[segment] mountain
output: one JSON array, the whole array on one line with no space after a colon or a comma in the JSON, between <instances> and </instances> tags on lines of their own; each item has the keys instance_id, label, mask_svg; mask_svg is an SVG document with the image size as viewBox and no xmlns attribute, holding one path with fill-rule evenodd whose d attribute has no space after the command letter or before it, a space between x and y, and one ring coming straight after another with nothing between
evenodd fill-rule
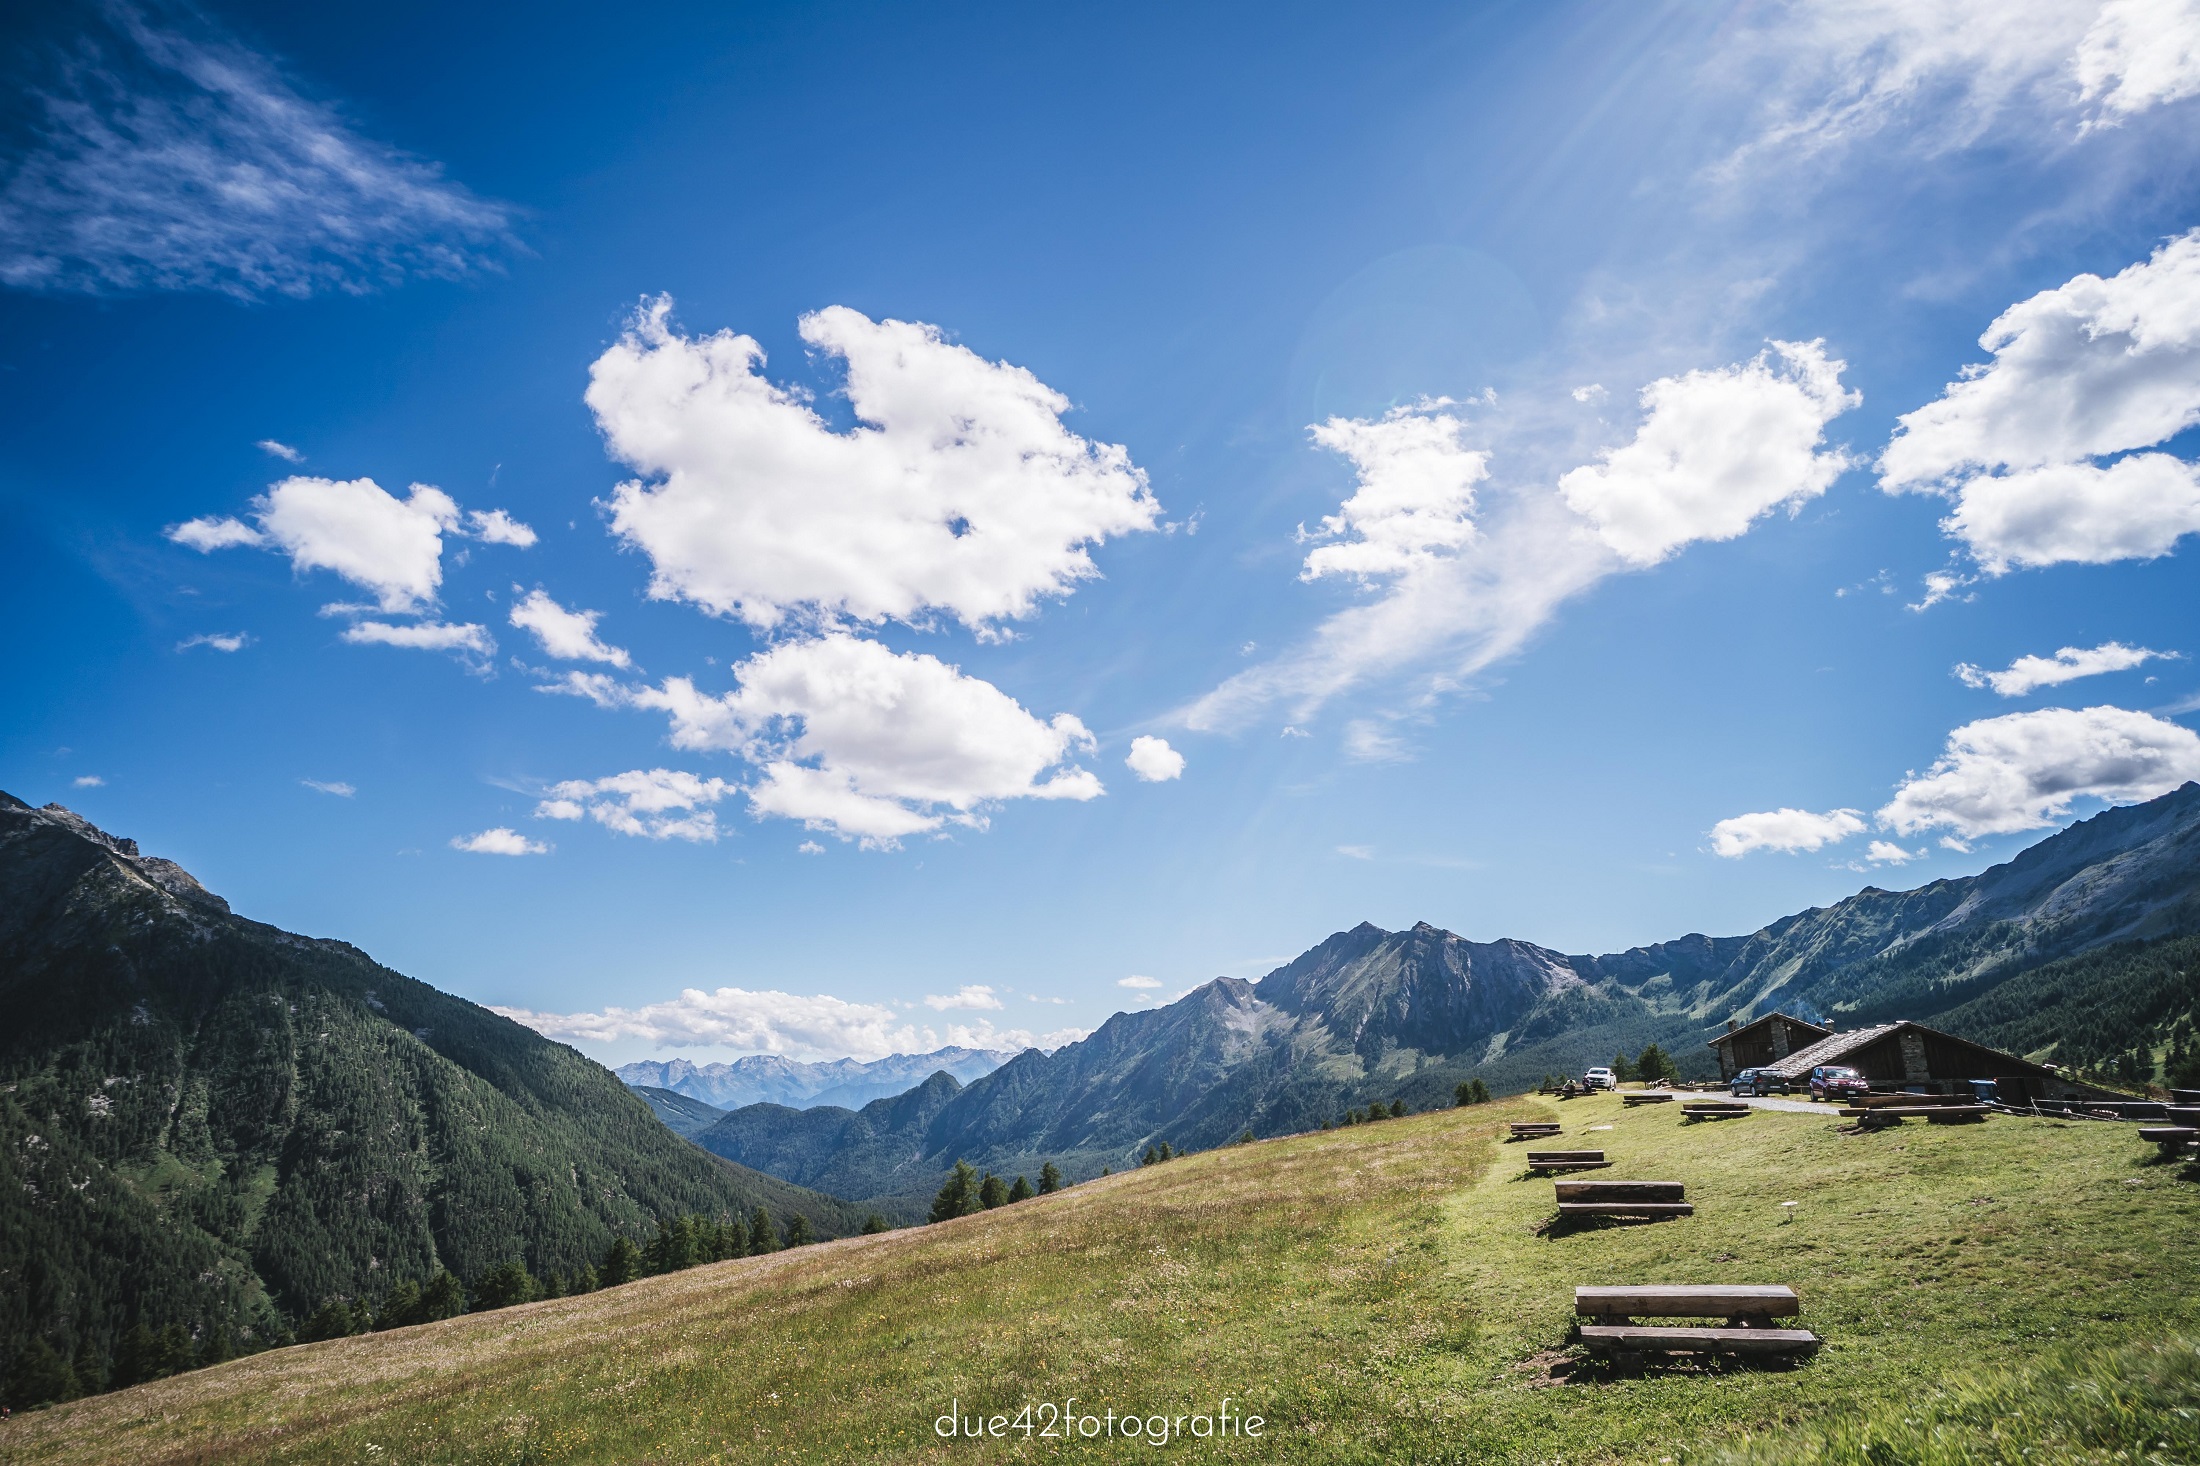
<instances>
[{"instance_id":1,"label":"mountain","mask_svg":"<svg viewBox=\"0 0 2200 1466\"><path fill-rule=\"evenodd\" d=\"M1014 1056L1010 1053L951 1046L923 1055L897 1054L871 1061L844 1059L808 1063L768 1054L700 1065L684 1058L628 1063L614 1071L627 1085L673 1091L723 1110L761 1103L801 1108L813 1105L860 1106L871 1100L904 1093L937 1072L946 1072L965 1085L989 1073Z\"/></svg>"},{"instance_id":2,"label":"mountain","mask_svg":"<svg viewBox=\"0 0 2200 1466\"><path fill-rule=\"evenodd\" d=\"M1249 1128L1261 1135L1303 1130L1372 1100L1441 1105L1460 1081L1478 1075L1501 1094L1659 1042L1694 1076L1716 1073L1706 1040L1725 1021L1780 1009L1849 1027L1899 1016L1977 1028L1986 1042L2005 1029L2038 1050L2043 1031L2016 1021L2054 998L2084 1062L2107 1040L2086 1017L2109 969L2075 958L2114 951L2140 966L2115 979L2121 1007L2159 1027L2173 1021L2185 968L2142 956L2166 940L2200 932L2200 783L2146 803L2107 811L2051 836L1989 871L1897 893L1873 888L1738 937L1694 936L1605 956L1569 955L1521 941L1472 942L1424 923L1401 933L1365 925L1338 934L1255 983L1219 978L1166 1007L1114 1016L1088 1038L1048 1054L1029 1050L962 1089L929 1084L922 1099L794 1112L765 1104L738 1108L693 1138L716 1154L805 1185L905 1202L924 1193L958 1157L1009 1176L1053 1159L1074 1177L1131 1164L1148 1145L1166 1141L1179 1150L1217 1146ZM2034 973L2021 1014L1990 1007L1997 988Z\"/></svg>"},{"instance_id":3,"label":"mountain","mask_svg":"<svg viewBox=\"0 0 2200 1466\"><path fill-rule=\"evenodd\" d=\"M683 1136L691 1136L722 1118L726 1111L674 1091L653 1087L629 1085L668 1128Z\"/></svg>"},{"instance_id":4,"label":"mountain","mask_svg":"<svg viewBox=\"0 0 2200 1466\"><path fill-rule=\"evenodd\" d=\"M824 1236L855 1231L862 1217L841 1203L707 1155L671 1134L609 1071L515 1023L386 968L345 943L303 937L239 917L184 870L53 805L38 810L2 793L0 799L0 1110L0 1362L40 1335L65 1358L110 1358L124 1330L181 1325L201 1348L267 1343L327 1299L380 1298L387 1286L448 1269L466 1282L515 1257L540 1274L599 1260L615 1234L645 1237L655 1217L687 1212L801 1214Z\"/></svg>"}]
</instances>

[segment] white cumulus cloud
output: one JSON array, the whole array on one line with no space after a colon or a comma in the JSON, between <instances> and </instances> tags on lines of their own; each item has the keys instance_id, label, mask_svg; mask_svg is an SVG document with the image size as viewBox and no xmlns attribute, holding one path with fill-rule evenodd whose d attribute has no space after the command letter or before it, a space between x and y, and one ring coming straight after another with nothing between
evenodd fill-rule
<instances>
[{"instance_id":1,"label":"white cumulus cloud","mask_svg":"<svg viewBox=\"0 0 2200 1466\"><path fill-rule=\"evenodd\" d=\"M2200 734L2151 715L2106 705L2077 710L2057 708L2010 714L1967 724L1950 732L1944 753L1925 774L1907 779L1878 814L1880 824L1905 836L1940 827L1963 839L2041 828L2068 814L2073 802L2084 797L2119 805L2153 798L2200 777Z\"/></svg>"},{"instance_id":2,"label":"white cumulus cloud","mask_svg":"<svg viewBox=\"0 0 2200 1466\"><path fill-rule=\"evenodd\" d=\"M452 652L468 659L484 659L494 654L496 646L493 636L481 625L474 623L448 623L429 621L398 624L364 619L349 626L341 634L341 640L351 644L387 646L410 649Z\"/></svg>"},{"instance_id":3,"label":"white cumulus cloud","mask_svg":"<svg viewBox=\"0 0 2200 1466\"><path fill-rule=\"evenodd\" d=\"M960 987L955 993L944 995L926 995L923 1000L925 1005L937 1011L958 1010L998 1010L1006 1007L991 985L970 984Z\"/></svg>"},{"instance_id":4,"label":"white cumulus cloud","mask_svg":"<svg viewBox=\"0 0 2200 1466\"><path fill-rule=\"evenodd\" d=\"M549 853L551 846L534 841L507 827L494 827L469 836L454 837L450 842L452 848L465 852L509 856L520 856Z\"/></svg>"},{"instance_id":5,"label":"white cumulus cloud","mask_svg":"<svg viewBox=\"0 0 2200 1466\"><path fill-rule=\"evenodd\" d=\"M715 1048L738 1052L780 1054L803 1060L843 1057L871 1060L897 1053L926 1053L951 1044L990 1049L1055 1048L1085 1037L1088 1031L1071 1027L1042 1034L1023 1029L996 1029L988 1019L974 1024L911 1024L889 1005L853 1002L828 995L797 995L779 991L722 987L710 992L688 987L672 999L635 1008L610 1007L594 1013L554 1014L506 1007L494 1010L555 1039L587 1045L639 1040L661 1048Z\"/></svg>"},{"instance_id":6,"label":"white cumulus cloud","mask_svg":"<svg viewBox=\"0 0 2200 1466\"><path fill-rule=\"evenodd\" d=\"M1160 980L1147 976L1133 974L1117 981L1117 986L1135 990L1149 990L1158 989L1163 986Z\"/></svg>"},{"instance_id":7,"label":"white cumulus cloud","mask_svg":"<svg viewBox=\"0 0 2200 1466\"><path fill-rule=\"evenodd\" d=\"M1905 415L1880 459L1881 487L1890 492L1933 492L1951 496L1956 506L1942 527L1963 544L1987 574L2062 562L2097 563L2165 555L2182 535L2200 530L2200 471L2161 451L2115 456L2154 446L2200 422L2200 229L2163 244L2150 258L2106 279L2087 273L2008 308L1979 339L1992 361L1968 368L1936 401Z\"/></svg>"},{"instance_id":8,"label":"white cumulus cloud","mask_svg":"<svg viewBox=\"0 0 2200 1466\"><path fill-rule=\"evenodd\" d=\"M659 840L678 839L702 843L714 842L718 834L712 805L740 790L721 778L704 778L688 772L659 768L631 771L596 780L571 780L553 784L535 810L537 817L562 820L590 818L619 833Z\"/></svg>"},{"instance_id":9,"label":"white cumulus cloud","mask_svg":"<svg viewBox=\"0 0 2200 1466\"><path fill-rule=\"evenodd\" d=\"M132 5L116 4L92 9L102 20L49 58L49 77L31 90L28 144L0 186L0 282L19 289L105 293L163 290L209 290L243 298L368 290L417 275L455 277L489 265L507 244L507 211L444 179L439 168L357 134L334 107L300 94L273 62L230 39L189 8L170 8L158 21Z\"/></svg>"},{"instance_id":10,"label":"white cumulus cloud","mask_svg":"<svg viewBox=\"0 0 2200 1466\"><path fill-rule=\"evenodd\" d=\"M96 788L104 786L106 782L103 777L96 775L82 775L72 779L72 787L81 788Z\"/></svg>"},{"instance_id":11,"label":"white cumulus cloud","mask_svg":"<svg viewBox=\"0 0 2200 1466\"><path fill-rule=\"evenodd\" d=\"M529 526L515 519L505 510L493 509L487 511L469 510L466 517L468 533L486 543L502 544L520 548L530 548L539 540L536 532Z\"/></svg>"},{"instance_id":12,"label":"white cumulus cloud","mask_svg":"<svg viewBox=\"0 0 2200 1466\"><path fill-rule=\"evenodd\" d=\"M2058 685L2084 677L2130 669L2151 660L2177 658L2179 653L2165 653L2112 641L2089 649L2062 647L2051 657L2028 655L2017 658L2006 670L1990 671L1968 663L1959 663L1953 671L1968 687L1987 688L2004 697L2020 696L2041 687Z\"/></svg>"},{"instance_id":13,"label":"white cumulus cloud","mask_svg":"<svg viewBox=\"0 0 2200 1466\"><path fill-rule=\"evenodd\" d=\"M168 538L203 552L239 546L260 546L286 554L297 571L326 570L374 594L381 611L413 614L434 602L442 581L443 536L462 532L459 506L438 487L414 483L406 499L400 501L369 478L342 481L297 475L277 483L253 502L255 527L233 517L208 516L169 527Z\"/></svg>"},{"instance_id":14,"label":"white cumulus cloud","mask_svg":"<svg viewBox=\"0 0 2200 1466\"><path fill-rule=\"evenodd\" d=\"M1824 424L1859 400L1838 383L1843 364L1826 356L1821 343L1774 342L1751 361L1658 378L1641 391L1643 417L1632 439L1551 481L1506 480L1493 451L1474 445L1466 406L1431 400L1372 419L1333 419L1314 430L1316 444L1343 453L1356 468L1357 490L1306 539L1320 541L1303 562L1302 580L1350 576L1373 598L1330 615L1307 641L1277 659L1239 672L1175 714L1187 727L1240 727L1280 700L1298 720L1355 685L1411 668L1433 666L1426 691L1439 694L1520 649L1568 599L1613 574L1657 563L1693 540L1734 538L1770 509L1820 495L1847 464L1843 453L1822 447ZM1353 757L1402 757L1404 748L1374 720L1360 719L1346 737Z\"/></svg>"},{"instance_id":15,"label":"white cumulus cloud","mask_svg":"<svg viewBox=\"0 0 2200 1466\"><path fill-rule=\"evenodd\" d=\"M625 668L632 664L629 652L602 642L595 633L601 612L566 609L537 587L515 603L510 612L510 623L533 634L547 655L564 660L594 661Z\"/></svg>"},{"instance_id":16,"label":"white cumulus cloud","mask_svg":"<svg viewBox=\"0 0 2200 1466\"><path fill-rule=\"evenodd\" d=\"M2076 48L2075 70L2084 100L2098 100L2105 119L2120 119L2200 93L2200 5L2191 0L2108 0Z\"/></svg>"},{"instance_id":17,"label":"white cumulus cloud","mask_svg":"<svg viewBox=\"0 0 2200 1466\"><path fill-rule=\"evenodd\" d=\"M1881 840L1873 840L1868 845L1866 857L1870 862L1880 864L1902 864L1919 857L1920 852L1912 852L1892 842Z\"/></svg>"},{"instance_id":18,"label":"white cumulus cloud","mask_svg":"<svg viewBox=\"0 0 2200 1466\"><path fill-rule=\"evenodd\" d=\"M1592 521L1605 542L1632 564L1653 565L1694 540L1732 540L1770 509L1820 496L1848 465L1843 453L1823 450L1825 424L1862 400L1839 384L1846 363L1826 357L1822 342L1775 342L1748 363L1659 379L1642 390L1643 422L1631 442L1600 454L1600 462L1575 469L1559 479L1559 491L1569 505Z\"/></svg>"},{"instance_id":19,"label":"white cumulus cloud","mask_svg":"<svg viewBox=\"0 0 2200 1466\"><path fill-rule=\"evenodd\" d=\"M1738 858L1759 850L1788 852L1814 851L1863 832L1867 826L1859 810L1841 809L1821 813L1785 807L1776 810L1745 814L1718 821L1711 833L1712 850L1721 857Z\"/></svg>"},{"instance_id":20,"label":"white cumulus cloud","mask_svg":"<svg viewBox=\"0 0 2200 1466\"><path fill-rule=\"evenodd\" d=\"M1097 573L1087 548L1111 536L1153 528L1160 509L1123 447L1090 442L1062 426L1069 401L1025 369L984 359L927 325L869 318L837 305L801 318L800 332L809 346L844 363L855 428L836 432L798 391L775 386L760 373L764 354L754 339L727 332L691 339L669 325L670 301L659 298L593 366L586 398L614 456L645 477L620 485L611 501L613 531L651 558L653 596L685 599L767 629L795 615L819 622L920 620L935 609L987 632Z\"/></svg>"},{"instance_id":21,"label":"white cumulus cloud","mask_svg":"<svg viewBox=\"0 0 2200 1466\"><path fill-rule=\"evenodd\" d=\"M1095 775L1067 761L1095 745L1090 732L1070 713L1041 721L996 687L928 655L896 653L872 641L839 633L774 647L734 667L736 690L713 698L685 678L670 678L659 687L616 694L635 705L667 712L676 748L736 752L762 772L748 792L754 813L802 820L810 827L881 846L951 824L982 828L987 806L1015 798L1087 800L1105 792Z\"/></svg>"},{"instance_id":22,"label":"white cumulus cloud","mask_svg":"<svg viewBox=\"0 0 2200 1466\"><path fill-rule=\"evenodd\" d=\"M1141 735L1133 739L1125 763L1140 780L1150 782L1174 780L1181 776L1186 765L1185 756L1172 748L1166 740L1158 737Z\"/></svg>"},{"instance_id":23,"label":"white cumulus cloud","mask_svg":"<svg viewBox=\"0 0 2200 1466\"><path fill-rule=\"evenodd\" d=\"M302 463L305 455L295 447L273 439L262 439L254 445L270 456L294 464Z\"/></svg>"}]
</instances>

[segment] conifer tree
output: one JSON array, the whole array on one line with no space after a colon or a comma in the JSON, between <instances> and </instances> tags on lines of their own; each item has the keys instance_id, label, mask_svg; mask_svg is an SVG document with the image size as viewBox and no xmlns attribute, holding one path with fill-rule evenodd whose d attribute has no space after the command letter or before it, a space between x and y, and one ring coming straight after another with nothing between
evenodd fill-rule
<instances>
[{"instance_id":1,"label":"conifer tree","mask_svg":"<svg viewBox=\"0 0 2200 1466\"><path fill-rule=\"evenodd\" d=\"M1633 1081L1639 1077L1635 1066L1624 1053L1616 1053L1612 1061L1611 1066L1616 1084Z\"/></svg>"},{"instance_id":2,"label":"conifer tree","mask_svg":"<svg viewBox=\"0 0 2200 1466\"><path fill-rule=\"evenodd\" d=\"M69 1361L44 1338L34 1336L18 1354L7 1382L7 1402L15 1408L24 1408L75 1399L81 1392L81 1386Z\"/></svg>"},{"instance_id":3,"label":"conifer tree","mask_svg":"<svg viewBox=\"0 0 2200 1466\"><path fill-rule=\"evenodd\" d=\"M929 1222L938 1222L973 1213L981 1207L977 1172L966 1161L958 1159L952 1174L936 1196L928 1215Z\"/></svg>"},{"instance_id":4,"label":"conifer tree","mask_svg":"<svg viewBox=\"0 0 2200 1466\"><path fill-rule=\"evenodd\" d=\"M1041 1169L1038 1187L1039 1194L1053 1194L1061 1189L1063 1182L1061 1173L1055 1164L1049 1160Z\"/></svg>"},{"instance_id":5,"label":"conifer tree","mask_svg":"<svg viewBox=\"0 0 2200 1466\"><path fill-rule=\"evenodd\" d=\"M778 1241L765 1207L758 1205L752 1210L748 1228L748 1253L752 1256L762 1256L778 1249Z\"/></svg>"},{"instance_id":6,"label":"conifer tree","mask_svg":"<svg viewBox=\"0 0 2200 1466\"><path fill-rule=\"evenodd\" d=\"M1647 1044L1635 1061L1635 1067L1638 1077L1646 1083L1653 1083L1661 1079L1672 1080L1678 1077L1678 1069L1655 1041Z\"/></svg>"},{"instance_id":7,"label":"conifer tree","mask_svg":"<svg viewBox=\"0 0 2200 1466\"><path fill-rule=\"evenodd\" d=\"M1253 1130L1249 1127L1243 1130L1235 1143L1240 1144L1247 1144L1254 1143L1256 1139Z\"/></svg>"},{"instance_id":8,"label":"conifer tree","mask_svg":"<svg viewBox=\"0 0 2200 1466\"><path fill-rule=\"evenodd\" d=\"M569 1291L575 1295L591 1293L598 1289L599 1281L596 1268L591 1264L584 1262L571 1277Z\"/></svg>"},{"instance_id":9,"label":"conifer tree","mask_svg":"<svg viewBox=\"0 0 2200 1466\"><path fill-rule=\"evenodd\" d=\"M607 1288L623 1285L641 1276L643 1259L639 1248L628 1238L621 1236L614 1239L607 1251L599 1272L601 1286Z\"/></svg>"},{"instance_id":10,"label":"conifer tree","mask_svg":"<svg viewBox=\"0 0 2200 1466\"><path fill-rule=\"evenodd\" d=\"M879 1213L873 1212L867 1215L861 1229L863 1235L868 1235L882 1234L892 1229L886 1220Z\"/></svg>"},{"instance_id":11,"label":"conifer tree","mask_svg":"<svg viewBox=\"0 0 2200 1466\"><path fill-rule=\"evenodd\" d=\"M981 1184L979 1194L980 1205L985 1209L994 1209L1006 1204L1008 1200L1008 1186L997 1175L987 1171Z\"/></svg>"},{"instance_id":12,"label":"conifer tree","mask_svg":"<svg viewBox=\"0 0 2200 1466\"><path fill-rule=\"evenodd\" d=\"M1164 1162L1174 1159L1174 1154L1168 1142L1164 1141L1159 1148L1159 1159Z\"/></svg>"},{"instance_id":13,"label":"conifer tree","mask_svg":"<svg viewBox=\"0 0 2200 1466\"><path fill-rule=\"evenodd\" d=\"M1011 1204L1027 1200L1036 1194L1027 1178L1019 1174L1010 1188L1006 1199Z\"/></svg>"},{"instance_id":14,"label":"conifer tree","mask_svg":"<svg viewBox=\"0 0 2200 1466\"><path fill-rule=\"evenodd\" d=\"M1140 1161L1141 1166L1151 1166L1157 1164L1160 1159L1158 1151L1150 1145L1143 1154Z\"/></svg>"},{"instance_id":15,"label":"conifer tree","mask_svg":"<svg viewBox=\"0 0 2200 1466\"><path fill-rule=\"evenodd\" d=\"M814 1240L808 1218L798 1213L789 1218L784 1227L784 1244L786 1248L791 1249L807 1245Z\"/></svg>"},{"instance_id":16,"label":"conifer tree","mask_svg":"<svg viewBox=\"0 0 2200 1466\"><path fill-rule=\"evenodd\" d=\"M421 1321L421 1288L417 1282L407 1280L392 1285L385 1293L382 1304L376 1315L375 1327L380 1330L409 1326Z\"/></svg>"},{"instance_id":17,"label":"conifer tree","mask_svg":"<svg viewBox=\"0 0 2200 1466\"><path fill-rule=\"evenodd\" d=\"M521 1260L514 1259L490 1268L476 1283L473 1290L472 1304L476 1310L491 1310L529 1302L537 1296L537 1283Z\"/></svg>"},{"instance_id":18,"label":"conifer tree","mask_svg":"<svg viewBox=\"0 0 2200 1466\"><path fill-rule=\"evenodd\" d=\"M1403 1099L1397 1099L1392 1102L1389 1113L1392 1118L1402 1118L1408 1113L1406 1104Z\"/></svg>"},{"instance_id":19,"label":"conifer tree","mask_svg":"<svg viewBox=\"0 0 2200 1466\"><path fill-rule=\"evenodd\" d=\"M1470 1096L1471 1102L1475 1104L1485 1104L1491 1102L1491 1094L1484 1080L1478 1076L1472 1082Z\"/></svg>"},{"instance_id":20,"label":"conifer tree","mask_svg":"<svg viewBox=\"0 0 2200 1466\"><path fill-rule=\"evenodd\" d=\"M161 1377L159 1343L154 1331L141 1319L122 1335L116 1346L111 1377L112 1388L120 1389Z\"/></svg>"}]
</instances>

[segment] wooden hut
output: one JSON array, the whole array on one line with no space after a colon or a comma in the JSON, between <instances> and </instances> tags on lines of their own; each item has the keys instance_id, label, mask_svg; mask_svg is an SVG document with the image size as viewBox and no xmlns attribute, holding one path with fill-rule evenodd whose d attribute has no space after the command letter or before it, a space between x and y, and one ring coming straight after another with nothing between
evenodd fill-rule
<instances>
[{"instance_id":1,"label":"wooden hut","mask_svg":"<svg viewBox=\"0 0 2200 1466\"><path fill-rule=\"evenodd\" d=\"M1833 1030L1777 1011L1741 1026L1730 1018L1725 1032L1710 1041L1719 1058L1721 1080L1729 1080L1746 1068L1768 1066L1832 1035Z\"/></svg>"}]
</instances>

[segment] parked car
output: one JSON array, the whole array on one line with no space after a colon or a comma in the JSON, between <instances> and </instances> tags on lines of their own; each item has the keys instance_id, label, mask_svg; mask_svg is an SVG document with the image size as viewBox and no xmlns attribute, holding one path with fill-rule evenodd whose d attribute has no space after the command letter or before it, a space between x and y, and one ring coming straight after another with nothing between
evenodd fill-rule
<instances>
[{"instance_id":1,"label":"parked car","mask_svg":"<svg viewBox=\"0 0 2200 1466\"><path fill-rule=\"evenodd\" d=\"M1593 1090L1602 1089L1616 1089L1617 1081L1613 1070L1607 1067L1596 1067L1586 1070L1582 1078L1583 1086Z\"/></svg>"},{"instance_id":2,"label":"parked car","mask_svg":"<svg viewBox=\"0 0 2200 1466\"><path fill-rule=\"evenodd\" d=\"M1808 1081L1812 1100L1834 1100L1863 1095L1869 1092L1869 1083L1855 1068L1847 1066L1827 1065L1814 1068Z\"/></svg>"},{"instance_id":3,"label":"parked car","mask_svg":"<svg viewBox=\"0 0 2200 1466\"><path fill-rule=\"evenodd\" d=\"M1760 1068L1752 1067L1740 1071L1729 1082L1731 1092L1735 1097L1764 1095L1770 1093L1774 1080L1766 1071Z\"/></svg>"}]
</instances>

